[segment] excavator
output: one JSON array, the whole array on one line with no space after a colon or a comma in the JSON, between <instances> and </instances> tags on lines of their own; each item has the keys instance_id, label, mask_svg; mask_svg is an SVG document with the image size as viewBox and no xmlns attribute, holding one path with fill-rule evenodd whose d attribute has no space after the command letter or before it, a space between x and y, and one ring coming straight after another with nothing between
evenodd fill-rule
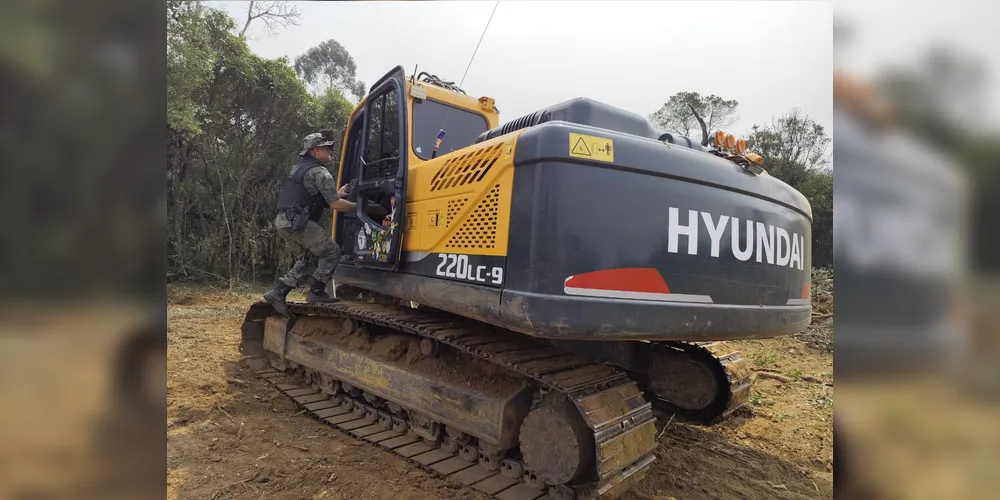
<instances>
[{"instance_id":1,"label":"excavator","mask_svg":"<svg viewBox=\"0 0 1000 500\"><path fill-rule=\"evenodd\" d=\"M657 131L644 117L591 99L575 98L501 124L495 99L471 96L453 83L424 72L407 77L399 65L376 82L348 119L340 155L338 185L350 183L356 212L334 212L331 232L344 253L331 284L337 303L288 302L288 316L279 315L266 301L256 302L245 315L240 346L245 363L319 420L409 460L412 464L501 500L613 498L637 485L655 461L657 416L705 424L721 421L745 403L750 393L749 365L727 341L798 333L810 324L811 207L803 195L765 172L761 156L747 152L745 143L719 131L707 146L685 136Z\"/></svg>"}]
</instances>

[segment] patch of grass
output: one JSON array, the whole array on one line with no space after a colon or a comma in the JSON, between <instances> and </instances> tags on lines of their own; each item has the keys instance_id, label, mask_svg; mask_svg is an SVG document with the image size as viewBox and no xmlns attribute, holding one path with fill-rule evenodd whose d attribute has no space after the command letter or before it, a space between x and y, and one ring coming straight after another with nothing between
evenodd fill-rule
<instances>
[{"instance_id":1,"label":"patch of grass","mask_svg":"<svg viewBox=\"0 0 1000 500\"><path fill-rule=\"evenodd\" d=\"M794 338L803 341L813 348L823 352L833 354L833 315L834 311L833 278L834 278L832 269L820 268L812 270L811 285L812 323L805 331L795 334Z\"/></svg>"},{"instance_id":2,"label":"patch of grass","mask_svg":"<svg viewBox=\"0 0 1000 500\"><path fill-rule=\"evenodd\" d=\"M812 348L816 349L823 352L833 354L833 318L829 317L813 323L804 331L793 335L794 338L804 342Z\"/></svg>"},{"instance_id":3,"label":"patch of grass","mask_svg":"<svg viewBox=\"0 0 1000 500\"><path fill-rule=\"evenodd\" d=\"M772 401L766 400L760 397L760 395L756 393L753 393L748 400L749 404L756 407L770 407L776 404Z\"/></svg>"},{"instance_id":4,"label":"patch of grass","mask_svg":"<svg viewBox=\"0 0 1000 500\"><path fill-rule=\"evenodd\" d=\"M190 318L201 317L216 316L220 313L219 309L207 308L193 308L191 309L167 309L167 315L168 321L173 319Z\"/></svg>"},{"instance_id":5,"label":"patch of grass","mask_svg":"<svg viewBox=\"0 0 1000 500\"><path fill-rule=\"evenodd\" d=\"M264 284L255 284L240 282L235 283L232 288L224 284L210 283L180 283L167 283L167 300L169 305L194 305L200 300L207 297L243 300L255 300L271 287Z\"/></svg>"},{"instance_id":6,"label":"patch of grass","mask_svg":"<svg viewBox=\"0 0 1000 500\"><path fill-rule=\"evenodd\" d=\"M770 350L764 349L754 353L752 356L753 361L757 366L764 367L772 366L776 364L778 358L776 354Z\"/></svg>"},{"instance_id":7,"label":"patch of grass","mask_svg":"<svg viewBox=\"0 0 1000 500\"><path fill-rule=\"evenodd\" d=\"M802 379L804 375L802 371L798 369L796 369L789 372L788 371L788 376L794 379Z\"/></svg>"},{"instance_id":8,"label":"patch of grass","mask_svg":"<svg viewBox=\"0 0 1000 500\"><path fill-rule=\"evenodd\" d=\"M829 408L833 406L833 402L832 395L828 388L824 388L821 393L810 399L809 402L815 406L822 408Z\"/></svg>"},{"instance_id":9,"label":"patch of grass","mask_svg":"<svg viewBox=\"0 0 1000 500\"><path fill-rule=\"evenodd\" d=\"M228 316L243 316L246 312L246 307L240 304L233 304L220 307L208 307L181 309L168 307L167 312L167 321L185 318L198 318Z\"/></svg>"}]
</instances>

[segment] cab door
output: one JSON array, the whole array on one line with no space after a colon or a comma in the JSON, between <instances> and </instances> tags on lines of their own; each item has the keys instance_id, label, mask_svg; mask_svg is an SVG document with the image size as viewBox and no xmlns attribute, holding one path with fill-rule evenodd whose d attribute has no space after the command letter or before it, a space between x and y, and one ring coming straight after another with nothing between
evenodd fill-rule
<instances>
[{"instance_id":1,"label":"cab door","mask_svg":"<svg viewBox=\"0 0 1000 500\"><path fill-rule=\"evenodd\" d=\"M357 160L357 182L354 188L357 210L356 215L358 224L352 224L354 235L345 233L345 237L353 236L353 246L355 261L359 266L390 270L397 269L400 262L406 194L408 149L405 76L402 67L397 66L394 70L382 77L370 90L362 117L363 123L360 148Z\"/></svg>"}]
</instances>

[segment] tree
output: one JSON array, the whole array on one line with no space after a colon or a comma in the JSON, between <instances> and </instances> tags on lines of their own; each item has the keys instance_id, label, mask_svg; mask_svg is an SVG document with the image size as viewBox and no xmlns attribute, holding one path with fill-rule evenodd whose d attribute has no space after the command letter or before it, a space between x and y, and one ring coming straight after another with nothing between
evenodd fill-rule
<instances>
[{"instance_id":1,"label":"tree","mask_svg":"<svg viewBox=\"0 0 1000 500\"><path fill-rule=\"evenodd\" d=\"M367 87L364 81L358 80L354 80L352 84L348 86L350 95L354 96L356 101L360 103L360 99L367 93Z\"/></svg>"},{"instance_id":2,"label":"tree","mask_svg":"<svg viewBox=\"0 0 1000 500\"><path fill-rule=\"evenodd\" d=\"M259 19L265 23L269 33L274 34L278 28L282 28L293 25L297 25L300 17L297 7L284 1L250 1L248 7L247 18L242 29L239 34L240 38L244 38L248 28L253 21Z\"/></svg>"},{"instance_id":3,"label":"tree","mask_svg":"<svg viewBox=\"0 0 1000 500\"><path fill-rule=\"evenodd\" d=\"M295 59L294 64L295 71L304 80L310 84L318 87L320 94L332 89L338 89L359 99L365 95L365 84L356 79L356 64L353 58L345 48L335 40L330 39L309 50Z\"/></svg>"},{"instance_id":4,"label":"tree","mask_svg":"<svg viewBox=\"0 0 1000 500\"><path fill-rule=\"evenodd\" d=\"M709 137L714 130L731 125L738 117L735 113L739 103L735 100L726 100L716 95L702 96L696 92L680 92L672 96L668 100L660 109L649 116L650 120L657 126L666 131L678 132L688 136L700 130L702 139L701 144L706 147L709 143Z\"/></svg>"},{"instance_id":5,"label":"tree","mask_svg":"<svg viewBox=\"0 0 1000 500\"><path fill-rule=\"evenodd\" d=\"M797 107L766 125L754 125L746 139L748 150L758 153L766 159L765 167L771 175L780 179L797 189L801 183L809 179L810 171L823 169L829 164L830 158L827 150L831 142L823 126L817 123L801 112Z\"/></svg>"},{"instance_id":6,"label":"tree","mask_svg":"<svg viewBox=\"0 0 1000 500\"><path fill-rule=\"evenodd\" d=\"M274 203L281 183L294 161L304 135L322 129L333 129L340 137L354 107L340 88L330 88L313 95L286 58L266 59L253 54L237 31L237 22L218 9L181 2L169 2L167 13L167 156L168 276L173 280L249 281L272 280L277 270L291 264L278 236L269 228L274 216ZM341 59L350 62L350 72L346 72L351 90L365 86L353 77L353 61L345 50Z\"/></svg>"},{"instance_id":7,"label":"tree","mask_svg":"<svg viewBox=\"0 0 1000 500\"><path fill-rule=\"evenodd\" d=\"M171 2L168 9L167 40L167 122L169 127L190 137L200 133L197 116L199 110L194 98L196 90L204 85L211 77L217 54L214 47L234 26L231 20L220 11L210 11L208 16L199 15L193 3Z\"/></svg>"},{"instance_id":8,"label":"tree","mask_svg":"<svg viewBox=\"0 0 1000 500\"><path fill-rule=\"evenodd\" d=\"M335 89L331 89L324 93L314 98L314 115L311 121L312 123L323 124L328 127L333 129L336 140L334 147L334 151L340 151L343 134L346 129L347 123L354 106L341 92ZM335 157L334 161L339 163L339 157Z\"/></svg>"},{"instance_id":9,"label":"tree","mask_svg":"<svg viewBox=\"0 0 1000 500\"><path fill-rule=\"evenodd\" d=\"M305 134L325 125L311 121L318 117L312 98L285 59L267 60L251 53L244 39L234 34L235 22L220 10L205 7L201 9L179 8L168 11L168 110L168 244L170 272L186 279L211 277L230 281L256 277L277 260L277 239L267 230L278 185Z\"/></svg>"},{"instance_id":10,"label":"tree","mask_svg":"<svg viewBox=\"0 0 1000 500\"><path fill-rule=\"evenodd\" d=\"M765 168L770 175L781 180L803 194L810 203L813 215L812 230L812 262L814 267L827 267L832 265L833 211L833 175L826 169L830 160L827 150L831 142L823 127L796 108L766 125L754 125L746 139L748 150L758 153L765 158Z\"/></svg>"},{"instance_id":11,"label":"tree","mask_svg":"<svg viewBox=\"0 0 1000 500\"><path fill-rule=\"evenodd\" d=\"M813 215L812 228L812 267L828 267L833 265L833 175L825 172L815 172L799 185L799 191L809 200Z\"/></svg>"}]
</instances>

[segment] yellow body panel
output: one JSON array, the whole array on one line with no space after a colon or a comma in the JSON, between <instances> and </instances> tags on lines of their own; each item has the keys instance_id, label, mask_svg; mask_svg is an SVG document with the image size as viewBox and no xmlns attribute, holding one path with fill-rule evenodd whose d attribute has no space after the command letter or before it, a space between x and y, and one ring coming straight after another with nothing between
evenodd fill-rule
<instances>
[{"instance_id":1,"label":"yellow body panel","mask_svg":"<svg viewBox=\"0 0 1000 500\"><path fill-rule=\"evenodd\" d=\"M510 203L513 185L513 154L518 132L470 146L426 161L415 154L412 147L412 113L414 98L410 89L417 85L426 98L482 115L491 129L500 125L493 98L476 98L423 82L406 79L407 133L408 176L403 239L403 250L413 252L454 253L501 256L506 255L510 215ZM345 126L339 165L344 165L349 129ZM348 125L364 107L367 98L363 98L348 120ZM341 170L337 180L344 178ZM334 223L332 233L336 237Z\"/></svg>"},{"instance_id":2,"label":"yellow body panel","mask_svg":"<svg viewBox=\"0 0 1000 500\"><path fill-rule=\"evenodd\" d=\"M406 96L407 116L412 117L413 103L414 98L411 94L411 87L415 85L423 89L427 99L450 105L468 111L482 115L487 121L489 130L499 125L499 117L494 108L490 98L488 105L476 98L448 90L423 82L416 82L412 83L407 78L406 83ZM427 161L420 158L413 151L411 146L407 151L411 172L413 167ZM408 144L412 144L412 118L407 123L407 130Z\"/></svg>"},{"instance_id":3,"label":"yellow body panel","mask_svg":"<svg viewBox=\"0 0 1000 500\"><path fill-rule=\"evenodd\" d=\"M477 144L410 167L407 187L406 224L403 240L403 251L506 256L513 182L513 154L518 132Z\"/></svg>"}]
</instances>

